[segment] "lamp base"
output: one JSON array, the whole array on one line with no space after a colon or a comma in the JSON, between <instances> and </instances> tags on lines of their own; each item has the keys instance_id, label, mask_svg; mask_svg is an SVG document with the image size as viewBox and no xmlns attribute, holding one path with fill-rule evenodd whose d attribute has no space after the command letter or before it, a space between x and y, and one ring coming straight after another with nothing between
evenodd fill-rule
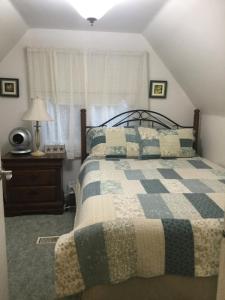
<instances>
[{"instance_id":1,"label":"lamp base","mask_svg":"<svg viewBox=\"0 0 225 300\"><path fill-rule=\"evenodd\" d=\"M36 151L31 153L31 155L37 157L44 156L46 153L39 150Z\"/></svg>"}]
</instances>

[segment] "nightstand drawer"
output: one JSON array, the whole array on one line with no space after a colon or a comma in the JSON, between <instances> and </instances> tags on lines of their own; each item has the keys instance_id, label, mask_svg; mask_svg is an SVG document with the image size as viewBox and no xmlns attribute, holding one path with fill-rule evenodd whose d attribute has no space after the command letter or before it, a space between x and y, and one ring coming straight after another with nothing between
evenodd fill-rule
<instances>
[{"instance_id":1,"label":"nightstand drawer","mask_svg":"<svg viewBox=\"0 0 225 300\"><path fill-rule=\"evenodd\" d=\"M64 155L56 154L46 155L39 157L34 157L30 155L15 155L8 153L2 157L2 167L6 170L12 170L12 179L9 181L3 180L4 203L5 215L8 216L12 216L24 214L45 213L62 213L64 208L63 185L63 165Z\"/></svg>"},{"instance_id":2,"label":"nightstand drawer","mask_svg":"<svg viewBox=\"0 0 225 300\"><path fill-rule=\"evenodd\" d=\"M24 203L33 202L31 203L37 202L41 203L42 202L53 202L57 201L57 188L56 186L44 187L46 186L43 186L39 187L15 187L10 189L9 193L10 203L15 203L19 204L20 203Z\"/></svg>"},{"instance_id":3,"label":"nightstand drawer","mask_svg":"<svg viewBox=\"0 0 225 300\"><path fill-rule=\"evenodd\" d=\"M13 170L13 175L12 179L7 183L11 185L12 186L29 186L44 185L48 186L52 185L56 185L57 176L56 175L56 170L54 169L50 169L48 170Z\"/></svg>"}]
</instances>

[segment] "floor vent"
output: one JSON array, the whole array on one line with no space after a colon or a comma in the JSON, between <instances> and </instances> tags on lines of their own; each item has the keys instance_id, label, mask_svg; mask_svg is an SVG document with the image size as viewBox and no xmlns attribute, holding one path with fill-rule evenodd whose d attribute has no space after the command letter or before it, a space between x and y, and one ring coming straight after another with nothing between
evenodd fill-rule
<instances>
[{"instance_id":1,"label":"floor vent","mask_svg":"<svg viewBox=\"0 0 225 300\"><path fill-rule=\"evenodd\" d=\"M46 237L38 237L36 244L55 244L57 241L59 237L60 236L48 236Z\"/></svg>"}]
</instances>

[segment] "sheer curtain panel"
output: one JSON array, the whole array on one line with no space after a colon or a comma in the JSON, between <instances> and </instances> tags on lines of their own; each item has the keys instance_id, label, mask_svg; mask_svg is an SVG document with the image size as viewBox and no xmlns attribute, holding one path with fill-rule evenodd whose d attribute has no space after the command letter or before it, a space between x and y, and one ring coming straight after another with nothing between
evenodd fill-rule
<instances>
[{"instance_id":1,"label":"sheer curtain panel","mask_svg":"<svg viewBox=\"0 0 225 300\"><path fill-rule=\"evenodd\" d=\"M28 48L27 51L30 98L38 96L46 101L49 113L53 116L55 121L44 124L43 133L43 139L46 144L62 143L66 145L67 155L69 159L80 154L80 120L79 111L81 107L87 108L89 124L96 125L115 115L128 109L143 108L148 108L148 54L145 52L124 52L89 50L63 49L33 48Z\"/></svg>"}]
</instances>

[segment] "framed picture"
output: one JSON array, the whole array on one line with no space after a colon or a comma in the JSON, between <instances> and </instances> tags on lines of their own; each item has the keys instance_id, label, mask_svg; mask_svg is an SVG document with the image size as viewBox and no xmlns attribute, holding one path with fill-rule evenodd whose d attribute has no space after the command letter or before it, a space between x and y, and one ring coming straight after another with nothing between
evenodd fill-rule
<instances>
[{"instance_id":1,"label":"framed picture","mask_svg":"<svg viewBox=\"0 0 225 300\"><path fill-rule=\"evenodd\" d=\"M65 153L65 145L63 144L55 144L53 145L45 145L44 150L45 153Z\"/></svg>"},{"instance_id":2,"label":"framed picture","mask_svg":"<svg viewBox=\"0 0 225 300\"><path fill-rule=\"evenodd\" d=\"M19 79L11 78L0 78L0 96L3 97L19 97Z\"/></svg>"},{"instance_id":3,"label":"framed picture","mask_svg":"<svg viewBox=\"0 0 225 300\"><path fill-rule=\"evenodd\" d=\"M151 80L150 83L149 98L166 98L167 94L167 81Z\"/></svg>"}]
</instances>

